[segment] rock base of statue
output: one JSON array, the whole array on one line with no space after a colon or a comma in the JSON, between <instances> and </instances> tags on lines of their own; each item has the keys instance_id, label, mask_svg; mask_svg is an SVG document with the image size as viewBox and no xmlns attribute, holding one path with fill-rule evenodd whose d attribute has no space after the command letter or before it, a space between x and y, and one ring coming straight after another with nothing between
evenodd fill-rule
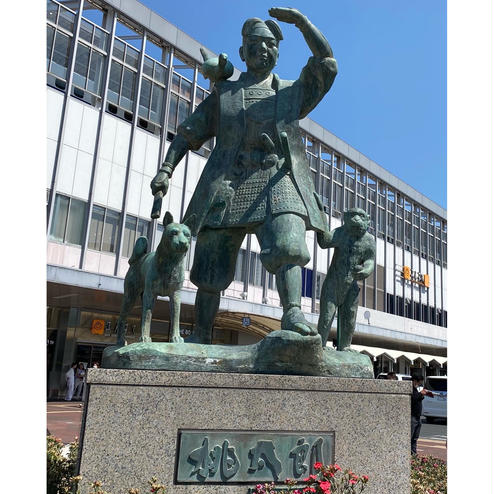
<instances>
[{"instance_id":1,"label":"rock base of statue","mask_svg":"<svg viewBox=\"0 0 494 494\"><path fill-rule=\"evenodd\" d=\"M190 343L137 343L119 347L113 346L105 348L101 367L119 369L143 369L239 373L327 376L373 378L373 366L369 357L354 351L336 351L330 347L322 348L320 335L302 336L292 331L277 330L271 333L258 343L244 346L206 345Z\"/></svg>"},{"instance_id":2,"label":"rock base of statue","mask_svg":"<svg viewBox=\"0 0 494 494\"><path fill-rule=\"evenodd\" d=\"M88 373L88 391L81 434L80 472L83 477L81 494L89 494L91 481L102 481L104 490L116 494L127 494L132 487L148 493L148 482L154 475L172 494L247 494L250 488L261 482L276 480L281 484L286 477L301 479L309 475L312 462L336 463L357 473L369 475L366 494L408 494L410 466L410 404L411 382L328 377L137 370L90 369Z\"/></svg>"}]
</instances>

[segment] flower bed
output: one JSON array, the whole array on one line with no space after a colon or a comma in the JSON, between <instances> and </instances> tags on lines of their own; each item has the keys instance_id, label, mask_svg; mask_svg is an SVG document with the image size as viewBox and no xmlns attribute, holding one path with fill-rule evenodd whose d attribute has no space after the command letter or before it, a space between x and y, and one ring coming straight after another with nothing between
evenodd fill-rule
<instances>
[{"instance_id":1,"label":"flower bed","mask_svg":"<svg viewBox=\"0 0 494 494\"><path fill-rule=\"evenodd\" d=\"M415 455L411 459L411 494L447 494L447 469L446 462L440 459L429 456L424 456L420 457Z\"/></svg>"},{"instance_id":2,"label":"flower bed","mask_svg":"<svg viewBox=\"0 0 494 494\"><path fill-rule=\"evenodd\" d=\"M349 469L343 471L337 464L325 466L318 462L313 465L317 474L312 474L300 481L289 479L285 481L286 487L281 489L275 487L275 483L267 484L258 484L252 492L254 494L273 494L277 493L284 494L304 494L308 493L319 494L361 494L370 478L366 475L359 476Z\"/></svg>"}]
</instances>

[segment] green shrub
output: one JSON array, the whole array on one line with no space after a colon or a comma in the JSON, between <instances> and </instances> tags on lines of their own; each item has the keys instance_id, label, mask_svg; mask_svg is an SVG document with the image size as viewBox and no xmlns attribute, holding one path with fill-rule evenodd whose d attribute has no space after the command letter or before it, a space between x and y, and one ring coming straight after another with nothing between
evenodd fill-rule
<instances>
[{"instance_id":1,"label":"green shrub","mask_svg":"<svg viewBox=\"0 0 494 494\"><path fill-rule=\"evenodd\" d=\"M48 434L47 439L47 494L80 494L79 488L82 478L81 476L75 476L75 470L79 446L77 439L69 445L69 450L66 458L62 452L64 445L60 439ZM148 482L150 490L145 492L157 494L165 494L165 486L159 483L155 476ZM102 488L102 482L98 481L90 482L91 494L110 494ZM140 490L135 488L129 488L128 494L140 494Z\"/></svg>"},{"instance_id":2,"label":"green shrub","mask_svg":"<svg viewBox=\"0 0 494 494\"><path fill-rule=\"evenodd\" d=\"M411 459L411 494L447 494L447 468L446 464L443 460L429 456L420 456L413 455Z\"/></svg>"},{"instance_id":3,"label":"green shrub","mask_svg":"<svg viewBox=\"0 0 494 494\"><path fill-rule=\"evenodd\" d=\"M69 445L69 452L67 458L61 453L64 446L61 440L51 435L47 435L47 494L67 494L76 492L78 482L81 477L74 477L75 473L75 469L78 451L78 441L76 440Z\"/></svg>"}]
</instances>

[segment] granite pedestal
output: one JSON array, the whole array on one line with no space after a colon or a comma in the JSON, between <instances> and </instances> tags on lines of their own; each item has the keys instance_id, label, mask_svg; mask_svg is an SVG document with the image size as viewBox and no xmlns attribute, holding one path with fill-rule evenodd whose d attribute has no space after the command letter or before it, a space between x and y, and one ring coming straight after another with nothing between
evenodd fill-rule
<instances>
[{"instance_id":1,"label":"granite pedestal","mask_svg":"<svg viewBox=\"0 0 494 494\"><path fill-rule=\"evenodd\" d=\"M287 376L170 371L90 369L88 373L88 396L81 433L81 446L80 472L83 476L82 494L88 493L90 481L101 480L104 488L112 494L126 494L131 486L147 492L147 481L154 475L168 487L167 494L246 494L251 485L232 482L223 485L200 483L182 484L177 483L177 448L179 444L179 431L188 430L233 434L238 431L277 431L281 433L334 434L334 460L344 468L350 468L358 474L367 474L370 480L366 490L367 494L409 494L410 426L410 382L367 379L303 376Z\"/></svg>"}]
</instances>

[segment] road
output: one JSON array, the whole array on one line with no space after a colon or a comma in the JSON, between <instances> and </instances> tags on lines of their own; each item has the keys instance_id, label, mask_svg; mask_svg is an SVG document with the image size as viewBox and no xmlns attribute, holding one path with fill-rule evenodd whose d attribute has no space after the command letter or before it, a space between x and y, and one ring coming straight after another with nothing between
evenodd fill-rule
<instances>
[{"instance_id":1,"label":"road","mask_svg":"<svg viewBox=\"0 0 494 494\"><path fill-rule=\"evenodd\" d=\"M418 455L431 455L447 461L447 426L446 421L438 419L435 422L430 424L423 421L417 448Z\"/></svg>"},{"instance_id":2,"label":"road","mask_svg":"<svg viewBox=\"0 0 494 494\"><path fill-rule=\"evenodd\" d=\"M71 442L80 435L80 430L82 415L82 402L62 402L49 402L47 405L47 428L51 434L61 439L64 444ZM446 461L447 457L447 426L445 421L438 421L434 423L430 424L423 422L417 449L419 455L431 455L442 459Z\"/></svg>"}]
</instances>

